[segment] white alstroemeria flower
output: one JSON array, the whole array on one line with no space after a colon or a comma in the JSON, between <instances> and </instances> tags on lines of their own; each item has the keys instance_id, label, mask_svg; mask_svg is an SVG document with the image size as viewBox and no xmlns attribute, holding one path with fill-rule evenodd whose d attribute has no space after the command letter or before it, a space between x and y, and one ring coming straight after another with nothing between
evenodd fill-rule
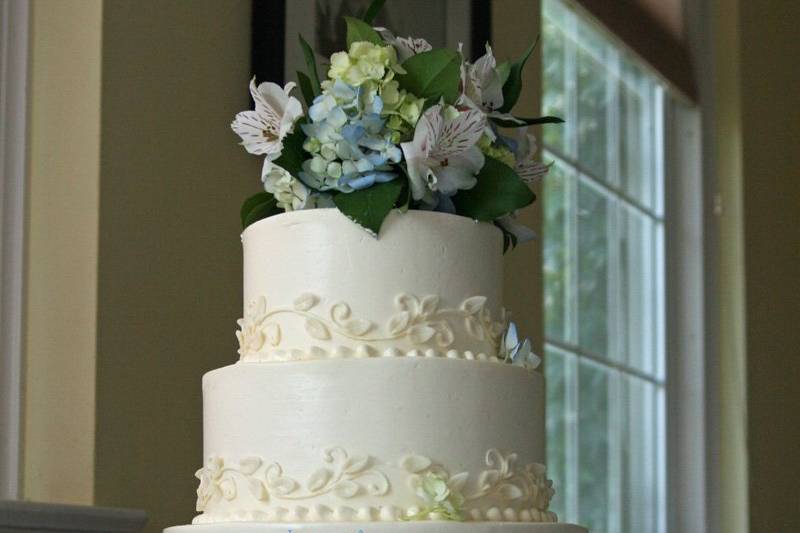
<instances>
[{"instance_id":1,"label":"white alstroemeria flower","mask_svg":"<svg viewBox=\"0 0 800 533\"><path fill-rule=\"evenodd\" d=\"M375 27L375 29L387 43L391 44L396 48L399 63L401 63L413 55L432 50L432 46L424 38L402 37L396 37L391 31L386 28L380 27Z\"/></svg>"},{"instance_id":2,"label":"white alstroemeria flower","mask_svg":"<svg viewBox=\"0 0 800 533\"><path fill-rule=\"evenodd\" d=\"M529 185L534 184L542 178L549 170L551 165L543 163L534 159L538 148L537 147L535 136L527 133L526 128L520 128L518 135L518 143L515 155L516 161L515 172Z\"/></svg>"},{"instance_id":3,"label":"white alstroemeria flower","mask_svg":"<svg viewBox=\"0 0 800 533\"><path fill-rule=\"evenodd\" d=\"M289 134L293 132L296 121L304 114L300 101L289 94L295 86L294 82L287 83L284 89L272 82L266 82L256 86L254 77L250 83L250 91L255 104L255 110L238 113L231 125L233 131L242 138L242 144L249 153L256 155L266 155L267 159L272 160L277 159L281 154L283 146L283 139Z\"/></svg>"},{"instance_id":4,"label":"white alstroemeria flower","mask_svg":"<svg viewBox=\"0 0 800 533\"><path fill-rule=\"evenodd\" d=\"M281 167L266 160L264 166L265 170L262 179L265 190L273 195L277 201L277 205L287 211L291 211L304 208L308 199L309 191L305 185L298 179L294 177L287 171Z\"/></svg>"},{"instance_id":5,"label":"white alstroemeria flower","mask_svg":"<svg viewBox=\"0 0 800 533\"><path fill-rule=\"evenodd\" d=\"M504 80L497 69L497 63L490 45L486 43L486 53L472 64L464 60L461 67L461 81L462 93L459 99L459 104L479 109L488 114L492 114L504 104L502 88ZM459 45L459 52L462 52L462 45Z\"/></svg>"},{"instance_id":6,"label":"white alstroemeria flower","mask_svg":"<svg viewBox=\"0 0 800 533\"><path fill-rule=\"evenodd\" d=\"M521 122L510 114L497 111L504 103L503 90L504 80L497 69L497 63L490 45L486 43L486 53L472 64L464 59L461 66L461 93L456 105L481 110L489 117L503 119L514 122ZM496 133L488 121L484 132L491 141L496 140ZM460 43L459 50L463 57L462 47Z\"/></svg>"},{"instance_id":7,"label":"white alstroemeria flower","mask_svg":"<svg viewBox=\"0 0 800 533\"><path fill-rule=\"evenodd\" d=\"M536 234L532 229L517 221L514 214L510 214L497 219L495 222L499 225L506 231L511 234L516 238L516 245L518 245L532 240L536 238Z\"/></svg>"},{"instance_id":8,"label":"white alstroemeria flower","mask_svg":"<svg viewBox=\"0 0 800 533\"><path fill-rule=\"evenodd\" d=\"M409 175L412 195L417 200L424 200L430 203L433 199L432 191L437 191L449 196L461 189L471 189L476 183L475 176L484 165L484 156L476 145L481 136L486 125L485 115L478 110L471 109L460 111L438 104L429 108L420 118L416 126L413 141L401 144Z\"/></svg>"}]
</instances>

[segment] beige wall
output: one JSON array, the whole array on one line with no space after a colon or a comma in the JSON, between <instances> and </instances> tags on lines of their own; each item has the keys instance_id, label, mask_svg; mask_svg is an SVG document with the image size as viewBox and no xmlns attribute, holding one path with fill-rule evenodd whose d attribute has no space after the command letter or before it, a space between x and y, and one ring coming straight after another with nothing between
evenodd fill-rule
<instances>
[{"instance_id":1,"label":"beige wall","mask_svg":"<svg viewBox=\"0 0 800 533\"><path fill-rule=\"evenodd\" d=\"M32 3L30 42L31 49L26 278L25 301L25 369L23 498L35 500L70 503L92 503L93 496L96 308L100 126L100 54L102 5L98 2L46 2L39 0Z\"/></svg>"},{"instance_id":2,"label":"beige wall","mask_svg":"<svg viewBox=\"0 0 800 533\"><path fill-rule=\"evenodd\" d=\"M719 453L717 464L719 478L712 481L712 487L719 487L719 494L711 499L719 504L717 520L721 531L727 533L743 533L748 531L749 512L748 497L747 404L748 396L746 368L747 356L745 323L747 314L745 294L742 141L742 97L739 84L741 76L740 54L739 1L709 0L707 35L702 36L701 46L708 46L711 50L701 50L711 65L700 82L708 84L703 110L708 125L705 142L706 171L716 178L716 187L722 208L716 215L712 213L713 197L707 200L708 217L718 229L716 253L710 253L706 258L715 263L718 288L717 310L719 323L715 325L709 317L709 330L716 330L719 338L716 357L709 357L713 383L718 383L718 402L712 403L712 409L718 408L719 432L710 439L718 443Z\"/></svg>"},{"instance_id":3,"label":"beige wall","mask_svg":"<svg viewBox=\"0 0 800 533\"><path fill-rule=\"evenodd\" d=\"M505 304L513 313L513 319L519 323L525 335L530 336L536 347L537 353L542 353L543 327L541 256L541 240L536 240L522 244L505 255ZM499 0L492 3L492 45L497 61L516 60L538 36L540 23L540 0ZM523 75L523 90L514 112L521 116L539 116L541 93L540 86L541 50L538 46L526 65ZM538 185L535 189L538 202L519 212L519 220L541 234L541 196ZM541 132L539 127L530 130L539 137ZM476 56L483 51L475 51Z\"/></svg>"},{"instance_id":4,"label":"beige wall","mask_svg":"<svg viewBox=\"0 0 800 533\"><path fill-rule=\"evenodd\" d=\"M800 201L800 109L797 104L800 91L800 70L797 65L800 49L796 26L800 21L800 2L780 0L740 1L741 128L744 184L743 190L746 287L746 334L747 356L750 524L752 533L768 533L796 530L800 521L800 385Z\"/></svg>"},{"instance_id":5,"label":"beige wall","mask_svg":"<svg viewBox=\"0 0 800 533\"><path fill-rule=\"evenodd\" d=\"M247 85L250 78L250 0L220 2L213 0L172 2L107 0L103 5L102 136L98 308L97 414L95 503L143 508L150 514L149 531L189 521L194 514L196 482L192 473L202 465L201 377L204 372L236 361L235 321L241 314L241 252L238 210L243 198L259 190L259 160L242 150L229 125L235 113L250 106Z\"/></svg>"},{"instance_id":6,"label":"beige wall","mask_svg":"<svg viewBox=\"0 0 800 533\"><path fill-rule=\"evenodd\" d=\"M195 470L202 465L201 403L200 378L206 370L236 361L234 322L241 312L241 257L238 211L242 198L259 190L259 163L240 148L228 125L235 113L249 106L247 86L250 76L250 0L173 2L46 2L34 1L31 28L31 88L25 354L26 367L24 432L23 497L36 501L139 507L150 514L149 532L191 520L194 510Z\"/></svg>"}]
</instances>

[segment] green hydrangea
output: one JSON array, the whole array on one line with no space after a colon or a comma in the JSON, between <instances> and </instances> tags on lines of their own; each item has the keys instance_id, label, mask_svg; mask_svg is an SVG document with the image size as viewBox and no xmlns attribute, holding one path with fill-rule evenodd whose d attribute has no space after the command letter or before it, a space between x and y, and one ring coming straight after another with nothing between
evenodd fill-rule
<instances>
[{"instance_id":1,"label":"green hydrangea","mask_svg":"<svg viewBox=\"0 0 800 533\"><path fill-rule=\"evenodd\" d=\"M340 79L349 85L355 87L359 87L363 85L379 85L393 78L398 66L395 49L391 45L381 46L368 42L361 41L352 43L348 52L336 52L331 57L331 65L327 76L332 80Z\"/></svg>"},{"instance_id":2,"label":"green hydrangea","mask_svg":"<svg viewBox=\"0 0 800 533\"><path fill-rule=\"evenodd\" d=\"M487 135L483 135L477 144L483 154L498 160L510 167L515 168L516 164L516 160L512 151L507 147L503 145L494 144Z\"/></svg>"},{"instance_id":3,"label":"green hydrangea","mask_svg":"<svg viewBox=\"0 0 800 533\"><path fill-rule=\"evenodd\" d=\"M328 92L337 79L353 87L357 87L361 92L360 97L371 102L376 94L381 97L384 106L381 115L387 118L386 126L397 133L394 142L398 142L412 132L423 110L424 100L400 88L398 81L394 79L395 74L405 72L398 63L395 48L390 45L382 46L367 42L358 41L351 44L349 51L334 53L331 57L331 65L328 72L329 79L322 83L323 92Z\"/></svg>"}]
</instances>

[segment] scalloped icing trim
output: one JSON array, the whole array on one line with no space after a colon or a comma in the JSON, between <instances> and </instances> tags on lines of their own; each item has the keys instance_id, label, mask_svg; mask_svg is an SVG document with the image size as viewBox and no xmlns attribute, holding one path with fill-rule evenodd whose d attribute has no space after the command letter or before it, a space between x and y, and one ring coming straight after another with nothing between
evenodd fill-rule
<instances>
[{"instance_id":1,"label":"scalloped icing trim","mask_svg":"<svg viewBox=\"0 0 800 533\"><path fill-rule=\"evenodd\" d=\"M329 507L324 505L308 506L299 505L291 507L277 507L262 511L240 511L228 513L204 513L193 518L192 524L207 524L223 522L271 522L275 523L306 522L355 522L404 521L415 514L417 509L412 507L408 510L395 506L381 506L357 507L343 506ZM469 510L465 516L465 521L557 523L557 515L551 511L540 511L536 509L521 509L491 507L484 512L478 509ZM435 520L439 517L432 513L427 519Z\"/></svg>"},{"instance_id":2,"label":"scalloped icing trim","mask_svg":"<svg viewBox=\"0 0 800 533\"><path fill-rule=\"evenodd\" d=\"M342 301L333 303L325 313L320 309L322 299L313 293L303 293L296 298L290 307L268 307L266 296L261 296L250 302L243 318L237 321L240 329L235 333L239 343L239 353L242 360L266 360L289 356L296 350L282 350L283 336L282 319L289 318L301 321L308 337L321 341L344 339L360 344L353 352L334 350L330 352L356 357L362 352L375 350L369 343L406 342L422 350L434 348L447 353L454 342L456 333L461 331L477 341L488 343L494 352L498 353L508 321L507 313L503 309L498 320L493 318L484 296L474 296L467 298L456 308L441 307L439 295L428 295L421 298L405 293L398 294L395 298L396 313L381 326L375 321L353 316L350 305ZM302 351L307 356L312 352Z\"/></svg>"},{"instance_id":3,"label":"scalloped icing trim","mask_svg":"<svg viewBox=\"0 0 800 533\"><path fill-rule=\"evenodd\" d=\"M197 471L196 476L201 482L197 490L197 510L204 513L194 518L194 524L230 521L296 522L434 520L445 520L427 498L445 494L445 498L433 503L453 503L462 521L557 522L557 516L548 509L553 494L552 481L547 479L545 466L539 463L517 464L518 454L489 449L485 456L485 469L477 473L462 472L452 475L441 465L422 455L406 455L396 463L377 463L372 456L350 454L342 447L333 447L324 451L321 465L304 484L285 473L279 463L268 463L258 456L245 457L236 462L227 461L221 457L210 457L204 467ZM412 490L416 503L406 507L395 505L326 505L322 504L286 505L301 500L313 500L325 494L344 501L361 496L372 498L393 498L392 483L405 485ZM211 508L224 500L249 509L215 511ZM440 490L432 493L423 489L432 480L439 484ZM394 472L392 481L386 472Z\"/></svg>"},{"instance_id":4,"label":"scalloped icing trim","mask_svg":"<svg viewBox=\"0 0 800 533\"><path fill-rule=\"evenodd\" d=\"M505 363L504 359L479 352L450 350L444 351L432 349L419 350L415 349L405 351L394 348L388 348L381 350L369 345L360 345L354 348L345 346L336 346L330 349L326 349L318 346L311 346L306 349L279 349L242 356L240 360L244 362L280 362L331 359L397 358L401 357L418 358L440 358L481 361L500 363Z\"/></svg>"}]
</instances>

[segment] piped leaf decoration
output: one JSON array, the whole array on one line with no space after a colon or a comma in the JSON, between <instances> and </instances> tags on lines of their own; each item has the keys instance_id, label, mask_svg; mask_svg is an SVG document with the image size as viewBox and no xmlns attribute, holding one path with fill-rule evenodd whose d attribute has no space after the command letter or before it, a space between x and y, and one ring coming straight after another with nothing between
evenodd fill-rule
<instances>
[{"instance_id":1,"label":"piped leaf decoration","mask_svg":"<svg viewBox=\"0 0 800 533\"><path fill-rule=\"evenodd\" d=\"M331 338L330 332L327 326L320 321L311 317L307 317L305 321L305 328L308 333L313 337L319 340L327 340Z\"/></svg>"},{"instance_id":2,"label":"piped leaf decoration","mask_svg":"<svg viewBox=\"0 0 800 533\"><path fill-rule=\"evenodd\" d=\"M416 314L416 308L418 304L417 298L412 295L404 293L400 293L396 298L395 301L397 308L402 310L411 312Z\"/></svg>"},{"instance_id":3,"label":"piped leaf decoration","mask_svg":"<svg viewBox=\"0 0 800 533\"><path fill-rule=\"evenodd\" d=\"M349 475L354 475L359 473L364 470L368 466L369 462L369 456L361 456L359 457L352 457L347 460L344 465L344 472Z\"/></svg>"},{"instance_id":4,"label":"piped leaf decoration","mask_svg":"<svg viewBox=\"0 0 800 533\"><path fill-rule=\"evenodd\" d=\"M338 193L333 198L336 207L346 216L363 227L372 235L377 237L384 220L394 206L403 187L401 178L387 182L377 184L367 188L358 190L348 193Z\"/></svg>"},{"instance_id":5,"label":"piped leaf decoration","mask_svg":"<svg viewBox=\"0 0 800 533\"><path fill-rule=\"evenodd\" d=\"M230 478L223 478L219 483L219 487L221 491L224 498L228 500L233 500L236 496L237 492L235 482Z\"/></svg>"},{"instance_id":6,"label":"piped leaf decoration","mask_svg":"<svg viewBox=\"0 0 800 533\"><path fill-rule=\"evenodd\" d=\"M435 313L439 305L439 297L436 295L429 295L424 297L423 297L420 303L420 313L423 318L427 318L434 313Z\"/></svg>"},{"instance_id":7,"label":"piped leaf decoration","mask_svg":"<svg viewBox=\"0 0 800 533\"><path fill-rule=\"evenodd\" d=\"M469 476L469 472L461 472L461 473L451 476L447 483L451 491L457 492L461 492L466 484Z\"/></svg>"},{"instance_id":8,"label":"piped leaf decoration","mask_svg":"<svg viewBox=\"0 0 800 533\"><path fill-rule=\"evenodd\" d=\"M350 334L354 336L359 337L367 334L373 328L373 324L371 321L363 319L355 319L349 321L344 325L344 329Z\"/></svg>"},{"instance_id":9,"label":"piped leaf decoration","mask_svg":"<svg viewBox=\"0 0 800 533\"><path fill-rule=\"evenodd\" d=\"M307 483L308 490L311 492L316 492L325 487L333 476L333 472L327 468L321 468L312 473Z\"/></svg>"},{"instance_id":10,"label":"piped leaf decoration","mask_svg":"<svg viewBox=\"0 0 800 533\"><path fill-rule=\"evenodd\" d=\"M486 156L484 166L477 176L477 183L472 189L459 191L453 198L457 213L476 220L490 222L529 205L535 200L535 196L528 186L513 169L496 159Z\"/></svg>"},{"instance_id":11,"label":"piped leaf decoration","mask_svg":"<svg viewBox=\"0 0 800 533\"><path fill-rule=\"evenodd\" d=\"M264 482L254 477L250 477L248 480L249 489L251 493L257 500L262 501L268 501L269 499L268 492Z\"/></svg>"},{"instance_id":12,"label":"piped leaf decoration","mask_svg":"<svg viewBox=\"0 0 800 533\"><path fill-rule=\"evenodd\" d=\"M388 325L388 330L391 335L396 335L400 333L405 330L408 326L410 322L411 316L410 312L406 311L402 311L394 315L390 319Z\"/></svg>"},{"instance_id":13,"label":"piped leaf decoration","mask_svg":"<svg viewBox=\"0 0 800 533\"><path fill-rule=\"evenodd\" d=\"M479 340L484 340L485 336L483 328L478 320L473 316L466 316L465 319L465 327L468 333L472 336Z\"/></svg>"},{"instance_id":14,"label":"piped leaf decoration","mask_svg":"<svg viewBox=\"0 0 800 533\"><path fill-rule=\"evenodd\" d=\"M267 192L260 192L246 199L241 208L240 215L243 229L258 221L273 215L283 212L283 210L277 206L277 202L273 195Z\"/></svg>"},{"instance_id":15,"label":"piped leaf decoration","mask_svg":"<svg viewBox=\"0 0 800 533\"><path fill-rule=\"evenodd\" d=\"M522 88L522 72L527 61L538 43L538 37L537 40L529 46L518 60L511 64L507 80L503 86L503 104L498 111L505 113L510 111L518 101Z\"/></svg>"},{"instance_id":16,"label":"piped leaf decoration","mask_svg":"<svg viewBox=\"0 0 800 533\"><path fill-rule=\"evenodd\" d=\"M400 467L411 473L419 473L431 467L432 461L426 457L418 455L408 455L401 459L400 463Z\"/></svg>"},{"instance_id":17,"label":"piped leaf decoration","mask_svg":"<svg viewBox=\"0 0 800 533\"><path fill-rule=\"evenodd\" d=\"M239 469L242 473L246 475L250 475L254 473L262 464L262 460L258 457L251 456L243 458L240 462Z\"/></svg>"},{"instance_id":18,"label":"piped leaf decoration","mask_svg":"<svg viewBox=\"0 0 800 533\"><path fill-rule=\"evenodd\" d=\"M436 338L437 344L442 347L447 347L451 345L454 341L454 334L452 329L448 323L444 322L441 322L435 326L437 331Z\"/></svg>"},{"instance_id":19,"label":"piped leaf decoration","mask_svg":"<svg viewBox=\"0 0 800 533\"><path fill-rule=\"evenodd\" d=\"M504 483L498 487L497 491L500 496L508 500L516 500L522 498L524 495L523 491L517 486L513 484L509 483Z\"/></svg>"},{"instance_id":20,"label":"piped leaf decoration","mask_svg":"<svg viewBox=\"0 0 800 533\"><path fill-rule=\"evenodd\" d=\"M459 95L459 89L462 58L459 53L453 50L445 49L435 49L414 55L403 62L402 66L406 73L397 76L400 87L415 95L425 98L429 102L436 103L442 97L446 103L454 104Z\"/></svg>"},{"instance_id":21,"label":"piped leaf decoration","mask_svg":"<svg viewBox=\"0 0 800 533\"><path fill-rule=\"evenodd\" d=\"M347 320L351 315L351 308L347 303L343 302L339 302L331 308L331 316L334 321L338 323Z\"/></svg>"},{"instance_id":22,"label":"piped leaf decoration","mask_svg":"<svg viewBox=\"0 0 800 533\"><path fill-rule=\"evenodd\" d=\"M296 481L290 478L284 477L280 477L270 482L270 487L278 494L283 495L287 495L297 490L299 486Z\"/></svg>"},{"instance_id":23,"label":"piped leaf decoration","mask_svg":"<svg viewBox=\"0 0 800 533\"><path fill-rule=\"evenodd\" d=\"M348 480L342 480L335 486L334 493L338 496L342 498L347 499L351 498L357 495L360 489L359 485L355 482Z\"/></svg>"},{"instance_id":24,"label":"piped leaf decoration","mask_svg":"<svg viewBox=\"0 0 800 533\"><path fill-rule=\"evenodd\" d=\"M301 312L309 311L311 309L319 302L319 298L315 295L310 293L303 293L294 300L293 305L294 309Z\"/></svg>"},{"instance_id":25,"label":"piped leaf decoration","mask_svg":"<svg viewBox=\"0 0 800 533\"><path fill-rule=\"evenodd\" d=\"M312 47L305 40L299 33L298 38L304 57L309 74L308 77L312 94L315 96L319 95L321 91L321 86L319 76L317 71L316 58Z\"/></svg>"},{"instance_id":26,"label":"piped leaf decoration","mask_svg":"<svg viewBox=\"0 0 800 533\"><path fill-rule=\"evenodd\" d=\"M432 327L426 324L419 324L412 327L409 331L409 337L412 343L417 344L424 344L430 341L436 333L436 330Z\"/></svg>"},{"instance_id":27,"label":"piped leaf decoration","mask_svg":"<svg viewBox=\"0 0 800 533\"><path fill-rule=\"evenodd\" d=\"M348 50L354 42L360 42L364 41L379 45L384 45L386 44L380 36L367 22L351 17L344 17L347 28L347 42Z\"/></svg>"},{"instance_id":28,"label":"piped leaf decoration","mask_svg":"<svg viewBox=\"0 0 800 533\"><path fill-rule=\"evenodd\" d=\"M487 490L496 484L500 479L500 471L491 469L493 470L486 470L481 473L478 479L478 486L483 490Z\"/></svg>"},{"instance_id":29,"label":"piped leaf decoration","mask_svg":"<svg viewBox=\"0 0 800 533\"><path fill-rule=\"evenodd\" d=\"M465 311L470 314L478 314L485 306L488 299L484 296L474 296L467 299L462 303L461 308Z\"/></svg>"},{"instance_id":30,"label":"piped leaf decoration","mask_svg":"<svg viewBox=\"0 0 800 533\"><path fill-rule=\"evenodd\" d=\"M281 339L281 329L278 323L271 322L264 324L263 329L263 333L266 340L273 346L279 346Z\"/></svg>"}]
</instances>

